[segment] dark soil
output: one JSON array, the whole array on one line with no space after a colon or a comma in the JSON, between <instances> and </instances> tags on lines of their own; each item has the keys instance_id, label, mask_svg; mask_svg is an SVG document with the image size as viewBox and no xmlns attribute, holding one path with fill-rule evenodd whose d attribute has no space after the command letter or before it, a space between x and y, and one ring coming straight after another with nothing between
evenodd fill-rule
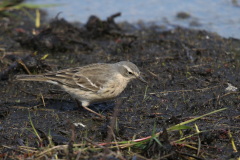
<instances>
[{"instance_id":1,"label":"dark soil","mask_svg":"<svg viewBox=\"0 0 240 160\"><path fill-rule=\"evenodd\" d=\"M19 146L33 147L38 149L50 145L47 138L50 134L54 145L68 144L69 154L63 152L57 154L61 158L76 158L77 154L70 149L73 144L82 144L85 136L93 142L102 143L107 141L110 120L114 112L117 100L118 104L117 121L118 130L114 132L117 141L126 141L151 136L155 129L156 133L164 131L158 139L164 144L162 148L156 141L143 148L121 149L122 156L128 159L137 159L136 152L139 159L167 157L164 159L185 159L191 157L197 159L224 159L239 158L238 153L234 152L229 134L231 134L237 149L239 149L240 94L239 89L239 50L240 40L231 38L227 39L203 30L193 30L177 27L172 30L167 30L162 26L153 25L149 27L141 23L134 25L126 23L116 24L113 19L121 14L112 15L105 21L100 20L97 16L91 16L86 24L70 24L65 20L57 17L50 22L43 21L40 28L35 28L34 23L25 13L19 10L7 11L19 15L8 17L0 15L0 54L1 58L0 67L0 146L1 151L0 156L14 159L29 155L27 151L20 150ZM32 74L41 74L71 67L82 66L93 63L113 63L124 60L131 61L139 67L148 84L148 86L136 80L130 83L124 91L117 99L97 104L92 104L89 108L107 117L107 120L101 120L88 111L83 109L79 110L75 100L57 86L41 82L22 82L14 81L14 76L18 74L28 74L27 68ZM194 128L196 123L200 131L206 131L199 135L201 143L200 154L196 155L198 151L181 144L176 144L172 142L195 132L188 130L167 132L165 129L182 122L222 108L228 109L203 118L188 125ZM88 159L101 158L104 151L100 150L94 151L89 149L82 156ZM194 147L198 148L198 136L195 135L183 141ZM43 141L40 145L39 139L34 133L29 117ZM35 10L27 10L30 14L35 15ZM73 127L72 123L84 124ZM107 158L117 158L113 154ZM230 86L234 86L231 90L226 90ZM47 58L42 58L48 54Z\"/></svg>"}]
</instances>

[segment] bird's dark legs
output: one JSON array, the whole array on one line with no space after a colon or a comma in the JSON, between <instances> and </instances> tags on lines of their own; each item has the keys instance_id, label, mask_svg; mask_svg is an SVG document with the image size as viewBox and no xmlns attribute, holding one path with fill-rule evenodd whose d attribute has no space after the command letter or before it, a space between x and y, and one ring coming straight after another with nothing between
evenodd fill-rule
<instances>
[{"instance_id":1,"label":"bird's dark legs","mask_svg":"<svg viewBox=\"0 0 240 160\"><path fill-rule=\"evenodd\" d=\"M97 115L102 118L103 118L105 117L101 115L90 109L86 106L80 105L79 101L76 99L75 99L79 108L81 109L82 107L87 110Z\"/></svg>"},{"instance_id":2,"label":"bird's dark legs","mask_svg":"<svg viewBox=\"0 0 240 160\"><path fill-rule=\"evenodd\" d=\"M80 110L82 107L77 99L75 99L76 102Z\"/></svg>"}]
</instances>

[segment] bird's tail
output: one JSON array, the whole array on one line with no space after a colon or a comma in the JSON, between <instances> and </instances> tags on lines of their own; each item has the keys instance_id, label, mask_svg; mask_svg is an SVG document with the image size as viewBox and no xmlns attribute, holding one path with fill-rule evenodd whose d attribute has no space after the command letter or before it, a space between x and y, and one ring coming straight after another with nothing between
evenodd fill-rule
<instances>
[{"instance_id":1,"label":"bird's tail","mask_svg":"<svg viewBox=\"0 0 240 160\"><path fill-rule=\"evenodd\" d=\"M18 75L17 76L16 75L14 79L16 80L29 81L45 81L49 80L42 75Z\"/></svg>"}]
</instances>

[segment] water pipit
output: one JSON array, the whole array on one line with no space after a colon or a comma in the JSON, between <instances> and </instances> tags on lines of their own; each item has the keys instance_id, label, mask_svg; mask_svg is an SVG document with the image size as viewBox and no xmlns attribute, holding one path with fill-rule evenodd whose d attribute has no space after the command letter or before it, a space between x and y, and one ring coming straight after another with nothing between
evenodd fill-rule
<instances>
[{"instance_id":1,"label":"water pipit","mask_svg":"<svg viewBox=\"0 0 240 160\"><path fill-rule=\"evenodd\" d=\"M101 115L88 108L88 106L92 103L105 101L117 97L125 88L130 81L137 78L143 82L147 83L140 75L140 71L136 65L130 62L126 61L122 61L120 62L111 64L103 63L98 63L80 67L66 69L55 72L50 72L43 75L17 75L15 80L32 81L42 81L51 83L59 86L72 96L72 97L76 99L79 106L79 100L82 104L82 107L95 114L101 117Z\"/></svg>"}]
</instances>

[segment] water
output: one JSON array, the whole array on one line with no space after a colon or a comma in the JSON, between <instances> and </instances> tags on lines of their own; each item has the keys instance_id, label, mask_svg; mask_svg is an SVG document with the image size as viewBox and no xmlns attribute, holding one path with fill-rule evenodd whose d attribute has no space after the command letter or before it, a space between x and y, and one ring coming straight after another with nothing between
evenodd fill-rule
<instances>
[{"instance_id":1,"label":"water","mask_svg":"<svg viewBox=\"0 0 240 160\"><path fill-rule=\"evenodd\" d=\"M76 21L80 22L85 23L90 15L96 15L100 18L104 20L109 16L117 12L121 12L122 13L121 17L117 17L115 20L118 22L127 21L131 23L135 23L141 20L144 22L154 22L159 25L164 24L169 24L178 25L189 28L202 29L209 31L218 33L218 34L227 38L229 37L240 38L240 0L179 0L108 0L103 0L99 1L95 0L83 0L79 1L75 0L67 0L69 1L61 0L28 0L27 3L42 4L59 4L61 5L49 8L44 8L48 11L50 19L54 17L60 12L64 12L60 16L71 22ZM177 13L184 12L188 13L192 16L187 19L182 19L176 18Z\"/></svg>"}]
</instances>

